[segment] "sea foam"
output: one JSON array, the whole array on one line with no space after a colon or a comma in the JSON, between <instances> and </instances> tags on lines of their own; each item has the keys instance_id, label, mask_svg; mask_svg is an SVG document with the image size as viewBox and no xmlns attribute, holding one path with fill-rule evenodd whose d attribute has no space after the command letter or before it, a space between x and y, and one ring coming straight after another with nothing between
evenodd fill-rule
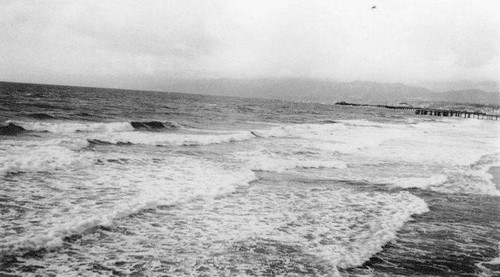
<instances>
[{"instance_id":1,"label":"sea foam","mask_svg":"<svg viewBox=\"0 0 500 277\"><path fill-rule=\"evenodd\" d=\"M236 132L230 132L218 133L212 132L203 134L191 132L192 133L156 133L134 132L126 132L103 134L97 134L89 137L89 140L95 140L114 144L127 143L147 145L166 146L190 146L201 145L218 144L222 143L242 141L251 139L256 137L251 132L247 131L240 131Z\"/></svg>"},{"instance_id":2,"label":"sea foam","mask_svg":"<svg viewBox=\"0 0 500 277\"><path fill-rule=\"evenodd\" d=\"M293 155L284 155L265 150L257 150L259 151L239 152L235 153L235 159L243 163L253 170L283 172L290 171L288 170L305 169L334 168L343 169L347 168L347 164L343 161L337 160L332 157L324 157L320 155L312 156L314 155L303 155L296 153Z\"/></svg>"},{"instance_id":3,"label":"sea foam","mask_svg":"<svg viewBox=\"0 0 500 277\"><path fill-rule=\"evenodd\" d=\"M133 156L119 157L128 160L128 164L110 163L105 167L97 165L88 169L85 179L71 180L65 175L55 175L45 180L46 185L37 187L32 192L37 198L26 197L24 191L29 185L29 179L11 188L10 196L12 200L9 205L15 207L17 202L25 202L44 207L44 210L12 210L11 217L19 220L6 220L7 224L4 228L11 229L17 226L18 232L8 233L0 239L0 253L16 253L31 250L62 245L64 237L79 233L97 225L109 225L116 219L159 205L172 205L189 202L195 199L211 199L232 192L239 186L243 186L255 179L254 173L250 170L233 167L225 167L206 161L181 157L171 157L152 160L147 158L141 159Z\"/></svg>"},{"instance_id":4,"label":"sea foam","mask_svg":"<svg viewBox=\"0 0 500 277\"><path fill-rule=\"evenodd\" d=\"M90 145L86 140L78 139L68 140L70 139L51 139L53 140L37 141L3 141L0 145L0 172L4 173L27 172L46 172L54 170L64 170L87 167L94 163L93 155L91 153L78 151Z\"/></svg>"},{"instance_id":5,"label":"sea foam","mask_svg":"<svg viewBox=\"0 0 500 277\"><path fill-rule=\"evenodd\" d=\"M428 207L423 200L407 192L395 193L366 193L337 187L334 183L323 185L312 184L308 186L278 181L270 183L258 182L247 189L247 193L232 197L218 198L209 203L196 201L177 206L172 210L160 211L144 215L143 220L154 223L139 227L136 220L125 218L120 219L120 225L140 234L140 240L149 241L145 246L133 240L126 243L127 249L147 255L157 253L157 258L171 261L182 260L182 263L172 262L172 270L187 272L195 271L194 265L202 265L206 272L213 274L229 268L242 275L250 269L255 275L264 275L273 261L282 259L285 252L292 267L300 267L303 261L300 257L307 257L316 263L327 264L335 270L331 274L338 268L347 268L361 265L390 241L396 238L397 233L408 220L414 215L428 212ZM108 251L112 251L118 242L126 238L118 236L115 241L106 246ZM161 254L146 246L151 244L162 248ZM244 261L243 265L234 261Z\"/></svg>"},{"instance_id":6,"label":"sea foam","mask_svg":"<svg viewBox=\"0 0 500 277\"><path fill-rule=\"evenodd\" d=\"M114 132L133 131L134 129L130 122L110 122L106 123L102 122L66 122L62 121L52 122L41 122L19 121L11 121L27 130L34 131L40 131L38 132L47 131L53 133L60 133L64 134L78 132Z\"/></svg>"}]
</instances>

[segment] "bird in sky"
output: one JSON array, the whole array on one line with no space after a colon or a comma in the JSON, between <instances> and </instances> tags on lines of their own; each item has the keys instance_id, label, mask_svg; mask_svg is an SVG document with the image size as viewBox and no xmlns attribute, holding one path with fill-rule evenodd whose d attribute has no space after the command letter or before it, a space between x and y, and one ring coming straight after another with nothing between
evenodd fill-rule
<instances>
[{"instance_id":1,"label":"bird in sky","mask_svg":"<svg viewBox=\"0 0 500 277\"><path fill-rule=\"evenodd\" d=\"M372 9L376 9L376 5L375 5L370 8Z\"/></svg>"}]
</instances>

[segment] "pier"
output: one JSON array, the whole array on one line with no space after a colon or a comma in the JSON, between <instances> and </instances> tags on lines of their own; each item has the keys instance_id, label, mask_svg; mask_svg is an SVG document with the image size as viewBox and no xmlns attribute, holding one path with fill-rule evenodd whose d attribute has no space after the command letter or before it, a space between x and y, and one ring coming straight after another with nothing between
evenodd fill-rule
<instances>
[{"instance_id":1,"label":"pier","mask_svg":"<svg viewBox=\"0 0 500 277\"><path fill-rule=\"evenodd\" d=\"M459 111L453 110L428 109L416 108L415 110L415 114L420 115L438 116L449 117L473 118L482 119L498 120L498 115L488 114L480 112Z\"/></svg>"},{"instance_id":2,"label":"pier","mask_svg":"<svg viewBox=\"0 0 500 277\"><path fill-rule=\"evenodd\" d=\"M425 108L419 108L408 106L402 106L380 105L363 104L351 103L343 102L337 102L336 105L356 106L367 107L373 107L390 109L397 110L414 110L416 115L423 115L434 116L449 117L470 118L483 119L494 120L498 120L499 114L488 114L481 112L477 112L454 110L437 109Z\"/></svg>"}]
</instances>

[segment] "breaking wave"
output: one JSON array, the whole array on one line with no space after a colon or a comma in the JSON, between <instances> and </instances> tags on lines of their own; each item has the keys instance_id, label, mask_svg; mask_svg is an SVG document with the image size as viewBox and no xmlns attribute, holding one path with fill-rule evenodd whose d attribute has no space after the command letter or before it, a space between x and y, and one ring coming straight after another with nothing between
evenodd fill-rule
<instances>
[{"instance_id":1,"label":"breaking wave","mask_svg":"<svg viewBox=\"0 0 500 277\"><path fill-rule=\"evenodd\" d=\"M342 161L333 159L332 157L315 157L311 155L300 154L303 153L299 151L292 155L285 155L259 150L261 151L242 152L236 153L234 158L247 166L253 170L279 172L284 172L295 169L311 169L332 168L343 169L347 168L347 163Z\"/></svg>"},{"instance_id":2,"label":"breaking wave","mask_svg":"<svg viewBox=\"0 0 500 277\"><path fill-rule=\"evenodd\" d=\"M65 134L79 132L114 132L133 131L134 129L129 122L119 122L101 123L95 122L91 123L75 122L38 122L18 121L14 121L14 123L26 129L26 130L42 132L47 131L53 133L60 133Z\"/></svg>"},{"instance_id":3,"label":"breaking wave","mask_svg":"<svg viewBox=\"0 0 500 277\"><path fill-rule=\"evenodd\" d=\"M27 132L25 131L27 130L22 127L12 123L10 123L6 126L0 126L0 135L5 136L15 136Z\"/></svg>"},{"instance_id":4,"label":"breaking wave","mask_svg":"<svg viewBox=\"0 0 500 277\"><path fill-rule=\"evenodd\" d=\"M176 129L180 127L177 123L173 122L168 122L150 121L146 122L132 121L131 124L134 129L139 130L149 130L147 131L156 130L169 130Z\"/></svg>"},{"instance_id":5,"label":"breaking wave","mask_svg":"<svg viewBox=\"0 0 500 277\"><path fill-rule=\"evenodd\" d=\"M55 121L45 122L14 121L9 122L9 126L12 125L20 127L26 130L42 132L47 131L53 133L61 133L63 134L79 132L93 132L102 133L123 132L127 132L136 130L141 131L149 131L172 130L180 128L180 125L174 122L147 121L115 122L54 122Z\"/></svg>"},{"instance_id":6,"label":"breaking wave","mask_svg":"<svg viewBox=\"0 0 500 277\"><path fill-rule=\"evenodd\" d=\"M93 168L92 172L97 173L94 177L83 180L76 186L64 185L64 190L53 190L39 191L39 194L49 193L51 203L47 207L52 207L39 214L34 211L23 215L24 219L24 226L18 228L24 231L16 234L7 234L0 239L0 253L6 254L20 253L37 249L57 247L62 245L64 237L80 233L94 226L111 224L115 219L127 216L138 212L144 209L153 208L159 205L173 205L185 203L197 199L204 199L209 200L235 191L238 186L244 186L256 179L254 173L248 169L228 168L223 168L215 164L194 159L177 157L166 161L169 165L136 160L135 165L129 166L125 172L117 169ZM21 186L11 194L23 194ZM15 225L17 221L8 221L8 225ZM15 211L11 216L16 217ZM116 167L121 165L113 163ZM69 197L72 201L68 202Z\"/></svg>"},{"instance_id":7,"label":"breaking wave","mask_svg":"<svg viewBox=\"0 0 500 277\"><path fill-rule=\"evenodd\" d=\"M203 134L197 133L170 133L154 132L150 133L140 132L127 132L103 134L96 135L89 138L89 141L113 144L136 144L162 146L194 146L224 143L242 141L251 139L256 137L251 132L245 131L241 131L237 132L215 133L207 133Z\"/></svg>"},{"instance_id":8,"label":"breaking wave","mask_svg":"<svg viewBox=\"0 0 500 277\"><path fill-rule=\"evenodd\" d=\"M90 145L87 141L82 139L71 140L67 139L56 139L39 142L27 141L4 141L0 146L0 173L37 172L49 172L55 170L65 170L88 167L95 162L91 153L78 151Z\"/></svg>"}]
</instances>

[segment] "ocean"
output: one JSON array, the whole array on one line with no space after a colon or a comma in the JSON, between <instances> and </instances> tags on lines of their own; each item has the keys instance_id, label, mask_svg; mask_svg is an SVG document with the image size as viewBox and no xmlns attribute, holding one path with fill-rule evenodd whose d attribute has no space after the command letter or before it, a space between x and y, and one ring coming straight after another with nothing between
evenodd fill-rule
<instances>
[{"instance_id":1,"label":"ocean","mask_svg":"<svg viewBox=\"0 0 500 277\"><path fill-rule=\"evenodd\" d=\"M269 100L158 92L9 83L0 84L0 276L500 276L500 186L497 179L500 162L500 121L420 116L410 111Z\"/></svg>"}]
</instances>

